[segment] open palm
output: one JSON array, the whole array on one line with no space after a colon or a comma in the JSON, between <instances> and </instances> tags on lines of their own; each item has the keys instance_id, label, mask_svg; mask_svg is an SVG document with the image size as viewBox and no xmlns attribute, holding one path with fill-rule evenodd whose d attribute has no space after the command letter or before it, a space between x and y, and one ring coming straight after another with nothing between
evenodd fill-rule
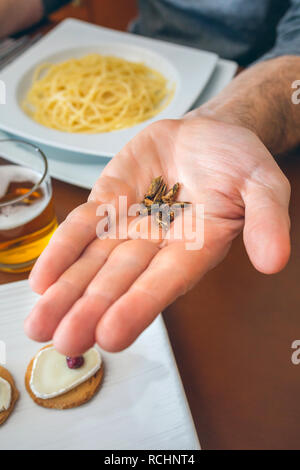
<instances>
[{"instance_id":1,"label":"open palm","mask_svg":"<svg viewBox=\"0 0 300 470\"><path fill-rule=\"evenodd\" d=\"M156 122L136 136L108 165L96 184L87 203L74 210L60 227L32 271L31 284L34 290L43 295L26 321L25 330L30 337L38 341L50 341L53 337L56 348L65 355L74 356L81 354L95 343L110 351L117 351L129 346L165 307L190 289L208 271L221 261L229 250L232 241L244 228L244 240L249 257L256 268L265 273L277 272L286 264L290 253L288 208L290 193L289 184L272 157L257 137L246 129L203 118ZM127 195L129 204L140 202L152 179L162 174L169 187L176 182L181 182L180 200L204 204L205 215L204 234L204 247L195 251L186 250L186 239L161 243L157 241L141 239L99 239L96 235L96 227L99 221L96 211L100 203L116 203L119 196Z\"/></svg>"}]
</instances>

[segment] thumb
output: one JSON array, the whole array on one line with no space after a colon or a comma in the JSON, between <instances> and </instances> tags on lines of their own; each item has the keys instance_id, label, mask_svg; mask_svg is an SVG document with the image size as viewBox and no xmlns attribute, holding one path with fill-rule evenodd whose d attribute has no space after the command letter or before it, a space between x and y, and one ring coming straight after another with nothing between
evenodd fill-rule
<instances>
[{"instance_id":1,"label":"thumb","mask_svg":"<svg viewBox=\"0 0 300 470\"><path fill-rule=\"evenodd\" d=\"M260 185L251 182L244 197L245 212L244 242L249 258L256 269L261 272L267 274L272 274L278 272L284 268L288 261L290 254L290 220L288 211L290 196L290 186L286 178L282 175L280 179L280 184L274 187Z\"/></svg>"}]
</instances>

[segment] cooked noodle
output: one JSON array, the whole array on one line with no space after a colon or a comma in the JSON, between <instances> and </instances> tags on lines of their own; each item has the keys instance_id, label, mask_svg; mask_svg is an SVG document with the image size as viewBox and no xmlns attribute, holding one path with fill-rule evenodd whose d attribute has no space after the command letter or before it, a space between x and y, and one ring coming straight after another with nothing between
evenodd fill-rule
<instances>
[{"instance_id":1,"label":"cooked noodle","mask_svg":"<svg viewBox=\"0 0 300 470\"><path fill-rule=\"evenodd\" d=\"M70 133L99 133L128 128L153 117L166 107L172 98L174 90L170 89L166 78L159 72L141 63L130 62L121 58L96 54L91 54L79 59L71 59L62 63L54 64L47 63L39 66L34 73L33 84L24 101L23 108L30 117L39 123L47 127Z\"/></svg>"}]
</instances>

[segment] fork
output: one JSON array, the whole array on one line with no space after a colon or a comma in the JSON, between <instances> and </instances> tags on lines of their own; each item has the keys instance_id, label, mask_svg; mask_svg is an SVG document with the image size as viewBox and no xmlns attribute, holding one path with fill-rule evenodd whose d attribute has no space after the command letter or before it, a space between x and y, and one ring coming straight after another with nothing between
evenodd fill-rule
<instances>
[{"instance_id":1,"label":"fork","mask_svg":"<svg viewBox=\"0 0 300 470\"><path fill-rule=\"evenodd\" d=\"M19 38L20 39L7 38L0 41L0 70L1 70L12 62L18 57L22 54L40 39L43 34L39 33L32 37L25 35Z\"/></svg>"}]
</instances>

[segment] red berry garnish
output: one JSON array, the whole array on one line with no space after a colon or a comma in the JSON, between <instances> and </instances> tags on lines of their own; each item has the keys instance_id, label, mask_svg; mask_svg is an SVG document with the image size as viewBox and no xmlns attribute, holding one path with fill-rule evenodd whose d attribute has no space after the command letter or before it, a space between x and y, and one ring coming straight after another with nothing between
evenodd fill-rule
<instances>
[{"instance_id":1,"label":"red berry garnish","mask_svg":"<svg viewBox=\"0 0 300 470\"><path fill-rule=\"evenodd\" d=\"M84 357L82 356L78 356L80 357L71 358L73 357L68 357L66 358L67 364L70 369L78 369L83 366L84 362Z\"/></svg>"}]
</instances>

